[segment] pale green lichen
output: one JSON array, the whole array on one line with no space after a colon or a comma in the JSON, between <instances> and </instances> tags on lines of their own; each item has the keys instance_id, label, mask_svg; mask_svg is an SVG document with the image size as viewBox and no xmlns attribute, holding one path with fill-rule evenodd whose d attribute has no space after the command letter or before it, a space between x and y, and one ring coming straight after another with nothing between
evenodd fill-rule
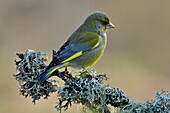
<instances>
[{"instance_id":1,"label":"pale green lichen","mask_svg":"<svg viewBox=\"0 0 170 113\"><path fill-rule=\"evenodd\" d=\"M134 102L132 101L127 105L121 107L121 113L170 113L170 93L169 93L165 91L162 90L156 93L156 98L155 100L151 100L144 102Z\"/></svg>"},{"instance_id":2,"label":"pale green lichen","mask_svg":"<svg viewBox=\"0 0 170 113\"><path fill-rule=\"evenodd\" d=\"M61 108L65 108L65 110L69 108L67 107L73 103L71 102L77 103L75 104L80 104L80 103L90 109L96 109L97 111L101 111L101 113L108 113L110 112L107 106L108 105L112 105L110 106L117 107L127 105L129 101L128 97L125 96L123 92L117 88L110 87L106 84L101 82L103 81L102 80L106 78L106 76L101 74L93 76L95 75L92 73L87 72L89 71L83 71L85 72L81 72L79 76L73 77L72 76L68 77L67 78L64 82L65 82L64 86L58 88L58 92L59 102L57 106L56 105L57 110L61 110ZM63 103L67 103L63 105L62 105Z\"/></svg>"},{"instance_id":3,"label":"pale green lichen","mask_svg":"<svg viewBox=\"0 0 170 113\"><path fill-rule=\"evenodd\" d=\"M19 82L20 88L19 87L21 95L26 96L24 97L30 96L33 100L34 104L35 102L35 101L40 99L42 96L45 100L48 96L49 98L50 93L54 92L55 91L54 88L56 86L52 84L56 81L46 81L43 83L39 83L36 79L37 76L45 70L46 66L46 63L45 65L44 60L46 60L46 57L44 53L40 52L36 52L33 50L28 50L23 54L21 53L17 53L17 55L20 59L19 61L15 61L16 63L16 68L19 72L18 74L14 75L15 79Z\"/></svg>"},{"instance_id":4,"label":"pale green lichen","mask_svg":"<svg viewBox=\"0 0 170 113\"><path fill-rule=\"evenodd\" d=\"M93 113L108 113L112 112L109 106L120 108L119 112L124 113L170 113L170 93L163 91L158 92L156 95L156 99L145 102L138 102L130 101L128 97L124 93L124 92L117 88L111 87L104 83L103 84L103 80L107 80L106 74L96 74L96 72L92 70L86 70L82 71L76 76L72 76L72 74L66 71L59 72L58 70L54 72L51 76L56 76L64 81L64 85L60 87L56 85L55 80L47 80L43 82L39 82L37 78L47 67L45 63L46 57L44 53L40 52L36 52L33 50L28 50L24 53L17 53L17 56L21 59L18 61L16 61L16 69L20 72L14 76L19 83L20 88L19 88L21 95L26 97L28 96L32 98L34 103L42 97L45 99L50 96L51 93L56 92L58 97L58 102L56 106L56 109L61 112L62 109L66 110L73 104L80 104L85 106L83 110L85 112L90 110Z\"/></svg>"}]
</instances>

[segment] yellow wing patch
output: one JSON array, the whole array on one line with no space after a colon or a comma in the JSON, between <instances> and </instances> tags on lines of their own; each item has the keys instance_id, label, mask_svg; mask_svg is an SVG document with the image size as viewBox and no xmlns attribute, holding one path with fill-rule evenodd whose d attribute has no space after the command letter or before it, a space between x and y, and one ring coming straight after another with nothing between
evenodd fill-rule
<instances>
[{"instance_id":1,"label":"yellow wing patch","mask_svg":"<svg viewBox=\"0 0 170 113\"><path fill-rule=\"evenodd\" d=\"M92 49L96 48L99 44L100 43L96 43L96 44Z\"/></svg>"},{"instance_id":2,"label":"yellow wing patch","mask_svg":"<svg viewBox=\"0 0 170 113\"><path fill-rule=\"evenodd\" d=\"M70 61L82 55L82 51L78 52L68 58L61 63L64 63Z\"/></svg>"},{"instance_id":3,"label":"yellow wing patch","mask_svg":"<svg viewBox=\"0 0 170 113\"><path fill-rule=\"evenodd\" d=\"M68 63L63 63L65 64L62 64L55 66L51 68L50 68L48 73L49 75L53 73L55 71L59 69L68 65Z\"/></svg>"},{"instance_id":4,"label":"yellow wing patch","mask_svg":"<svg viewBox=\"0 0 170 113\"><path fill-rule=\"evenodd\" d=\"M48 74L51 74L59 68L55 68L51 70Z\"/></svg>"}]
</instances>

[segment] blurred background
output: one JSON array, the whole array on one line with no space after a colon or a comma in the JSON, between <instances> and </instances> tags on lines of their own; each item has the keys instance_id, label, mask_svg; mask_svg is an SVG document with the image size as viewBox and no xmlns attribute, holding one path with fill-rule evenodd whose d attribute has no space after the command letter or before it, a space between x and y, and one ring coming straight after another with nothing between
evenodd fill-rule
<instances>
[{"instance_id":1,"label":"blurred background","mask_svg":"<svg viewBox=\"0 0 170 113\"><path fill-rule=\"evenodd\" d=\"M0 85L0 113L31 113L29 112L37 113L56 113L55 107L57 99L56 94L52 94L48 100L39 100L35 106L28 97L26 100L24 97L19 95L19 85L12 75L18 73L15 68L14 60L17 59L15 52L24 52L28 49L32 49L37 51L41 51L47 54L50 63L53 49L58 50L61 45L70 35L73 31L81 25L88 15L96 11L102 11L108 14L112 22L117 28L108 30L108 44L104 54L100 61L94 66L98 73L106 73L110 79L106 82L111 86L120 88L133 100L144 101L154 99L155 93L162 89L170 92L170 6L170 0L104 0L86 0L82 1L78 0L66 0L68 1L60 0L0 0L0 70L1 74ZM65 113L79 113L79 106L74 105Z\"/></svg>"}]
</instances>

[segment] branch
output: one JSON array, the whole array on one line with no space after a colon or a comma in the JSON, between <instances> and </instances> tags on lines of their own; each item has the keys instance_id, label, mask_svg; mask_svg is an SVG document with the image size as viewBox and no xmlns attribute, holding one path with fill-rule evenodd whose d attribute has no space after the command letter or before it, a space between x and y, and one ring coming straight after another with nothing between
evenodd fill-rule
<instances>
[{"instance_id":1,"label":"branch","mask_svg":"<svg viewBox=\"0 0 170 113\"><path fill-rule=\"evenodd\" d=\"M153 112L155 113L160 112L164 112L164 111L168 113L170 110L170 93L163 91L159 92L156 96L156 100L148 101L144 103L140 102L136 102L130 101L130 99L118 88L111 87L104 83L103 84L103 80L107 80L106 74L98 74L93 70L87 70L81 71L78 75L74 76L70 73L66 71L61 72L57 70L50 76L56 76L64 81L64 85L60 87L56 85L56 80L48 80L42 83L38 82L36 78L45 70L47 66L44 62L47 60L45 54L41 52L36 52L33 50L28 50L24 53L17 53L17 55L20 59L19 61L15 61L16 63L16 68L19 72L18 74L14 75L15 79L19 82L21 95L28 97L28 96L32 98L34 103L41 98L47 99L51 93L56 92L58 97L58 104L56 105L56 109L61 112L62 109L67 110L72 103L76 104L80 104L84 105L88 109L94 112L103 113L110 113L111 111L108 106L109 105L120 108L120 112L125 113L138 113Z\"/></svg>"}]
</instances>

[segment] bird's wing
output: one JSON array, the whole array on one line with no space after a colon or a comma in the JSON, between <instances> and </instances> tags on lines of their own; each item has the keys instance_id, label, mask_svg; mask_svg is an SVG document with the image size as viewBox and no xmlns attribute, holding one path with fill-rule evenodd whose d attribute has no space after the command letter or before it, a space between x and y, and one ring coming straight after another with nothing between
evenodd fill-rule
<instances>
[{"instance_id":1,"label":"bird's wing","mask_svg":"<svg viewBox=\"0 0 170 113\"><path fill-rule=\"evenodd\" d=\"M86 33L81 34L81 32L78 37L80 37L80 36L82 37L77 39L75 36L74 40L67 40L66 42L59 50L55 55L52 60L48 67L51 67L59 64L62 63L68 62L78 57L82 56L84 52L88 52L88 51L93 49L97 47L99 44L99 39L101 36L96 33L92 32L88 32Z\"/></svg>"}]
</instances>

